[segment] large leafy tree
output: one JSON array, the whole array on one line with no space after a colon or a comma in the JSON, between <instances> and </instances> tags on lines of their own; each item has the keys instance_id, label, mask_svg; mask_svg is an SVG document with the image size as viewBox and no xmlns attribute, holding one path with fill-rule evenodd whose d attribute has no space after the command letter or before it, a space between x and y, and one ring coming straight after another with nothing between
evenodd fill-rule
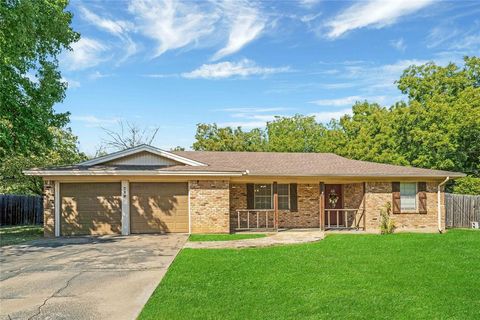
<instances>
[{"instance_id":1,"label":"large leafy tree","mask_svg":"<svg viewBox=\"0 0 480 320\"><path fill-rule=\"evenodd\" d=\"M27 190L38 192L38 188L32 188L18 184L23 178L19 175L21 163L26 168L39 164L46 165L62 162L49 158L59 149L68 146L69 150L77 154L76 138L68 131L61 132L69 122L68 113L56 113L53 106L64 99L67 86L58 69L58 56L62 50L70 49L70 44L78 40L80 35L71 29L72 14L65 10L68 2L64 0L0 0L0 162L2 162L0 175L2 179L0 192L23 192ZM74 144L64 142L57 140L66 136ZM60 157L67 157L71 154L67 152ZM71 161L76 159L72 156Z\"/></svg>"},{"instance_id":2,"label":"large leafy tree","mask_svg":"<svg viewBox=\"0 0 480 320\"><path fill-rule=\"evenodd\" d=\"M314 116L306 116L296 115L292 117L278 117L273 121L267 123L266 132L268 139L267 150L278 152L319 152L323 150L323 139L326 133L326 129L324 125L316 122Z\"/></svg>"},{"instance_id":3,"label":"large leafy tree","mask_svg":"<svg viewBox=\"0 0 480 320\"><path fill-rule=\"evenodd\" d=\"M313 117L297 115L290 117L280 117L268 123L265 130L255 129L255 134L264 138L255 146L261 150L284 152L333 152L354 159L438 169L461 171L474 176L480 176L480 57L465 57L463 66L458 66L452 63L443 67L432 63L407 68L397 82L398 89L406 96L406 101L401 101L388 108L366 101L356 103L352 109L352 115L346 115L325 125L316 123ZM194 148L204 150L254 150L250 144L245 144L244 137L248 137L249 132L245 132L240 128L218 128L215 124L211 125L202 124L198 126ZM479 182L475 179L469 179L468 186Z\"/></svg>"},{"instance_id":4,"label":"large leafy tree","mask_svg":"<svg viewBox=\"0 0 480 320\"><path fill-rule=\"evenodd\" d=\"M195 136L196 140L193 145L194 150L207 151L265 151L265 133L260 129L254 129L250 131L243 131L240 127L236 128L227 127L223 128L219 128L216 124L197 124L197 131Z\"/></svg>"}]
</instances>

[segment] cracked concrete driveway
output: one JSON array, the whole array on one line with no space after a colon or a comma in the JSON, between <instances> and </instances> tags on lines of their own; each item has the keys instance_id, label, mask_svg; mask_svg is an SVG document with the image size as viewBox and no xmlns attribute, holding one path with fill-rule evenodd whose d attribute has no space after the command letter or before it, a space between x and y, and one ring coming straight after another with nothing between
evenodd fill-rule
<instances>
[{"instance_id":1,"label":"cracked concrete driveway","mask_svg":"<svg viewBox=\"0 0 480 320\"><path fill-rule=\"evenodd\" d=\"M135 319L153 291L158 284L176 255L183 246L188 236L183 234L171 234L167 235L145 235L105 237L96 238L86 237L50 239L32 242L27 245L17 245L0 248L0 319Z\"/></svg>"}]
</instances>

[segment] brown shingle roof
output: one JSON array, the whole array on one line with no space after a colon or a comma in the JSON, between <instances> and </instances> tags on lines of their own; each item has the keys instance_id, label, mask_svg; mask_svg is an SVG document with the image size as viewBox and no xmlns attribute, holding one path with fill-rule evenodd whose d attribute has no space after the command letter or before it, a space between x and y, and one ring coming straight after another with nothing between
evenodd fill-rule
<instances>
[{"instance_id":1,"label":"brown shingle roof","mask_svg":"<svg viewBox=\"0 0 480 320\"><path fill-rule=\"evenodd\" d=\"M172 166L128 165L110 165L99 162L91 165L83 163L77 165L27 170L26 173L34 175L44 175L48 172L83 175L91 173L98 174L120 174L134 171L137 174L169 174L173 172L176 174L189 173L193 175L200 173L216 173L224 175L239 175L244 174L252 176L303 176L336 177L430 177L439 178L448 176L452 178L466 176L462 173L383 164L349 159L330 153L285 153L263 152L223 152L201 151L176 151L171 153L206 165L197 166L180 164Z\"/></svg>"},{"instance_id":2,"label":"brown shingle roof","mask_svg":"<svg viewBox=\"0 0 480 320\"><path fill-rule=\"evenodd\" d=\"M263 152L222 152L200 151L176 151L174 153L184 157L209 164L210 169L226 171L248 171L248 175L277 176L356 176L419 177L457 177L464 176L463 173L444 171L376 163L349 159L330 153L285 153ZM177 169L182 170L188 170L195 167L185 167ZM169 167L170 170L175 167Z\"/></svg>"}]
</instances>

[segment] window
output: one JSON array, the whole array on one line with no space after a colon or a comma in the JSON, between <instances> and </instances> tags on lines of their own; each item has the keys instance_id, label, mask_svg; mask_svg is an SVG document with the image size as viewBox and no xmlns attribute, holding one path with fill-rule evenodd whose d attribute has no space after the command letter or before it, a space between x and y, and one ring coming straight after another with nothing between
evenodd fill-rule
<instances>
[{"instance_id":1,"label":"window","mask_svg":"<svg viewBox=\"0 0 480 320\"><path fill-rule=\"evenodd\" d=\"M272 184L254 184L254 209L273 209L273 188ZM278 200L278 205L280 210L289 210L289 184L277 184Z\"/></svg>"},{"instance_id":2,"label":"window","mask_svg":"<svg viewBox=\"0 0 480 320\"><path fill-rule=\"evenodd\" d=\"M417 188L416 183L400 183L400 210L403 211L411 211L416 210L416 198Z\"/></svg>"},{"instance_id":3,"label":"window","mask_svg":"<svg viewBox=\"0 0 480 320\"><path fill-rule=\"evenodd\" d=\"M273 205L272 204L272 185L270 184L255 184L254 187L254 208L257 209L272 209Z\"/></svg>"},{"instance_id":4,"label":"window","mask_svg":"<svg viewBox=\"0 0 480 320\"><path fill-rule=\"evenodd\" d=\"M279 184L277 185L278 197L278 205L280 210L288 210L289 208L289 185L287 184Z\"/></svg>"}]
</instances>

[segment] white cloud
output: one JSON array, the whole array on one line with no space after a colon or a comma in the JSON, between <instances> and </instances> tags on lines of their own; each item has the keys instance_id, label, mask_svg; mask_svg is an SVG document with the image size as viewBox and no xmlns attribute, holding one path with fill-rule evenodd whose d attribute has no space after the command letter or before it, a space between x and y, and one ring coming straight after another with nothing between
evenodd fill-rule
<instances>
[{"instance_id":1,"label":"white cloud","mask_svg":"<svg viewBox=\"0 0 480 320\"><path fill-rule=\"evenodd\" d=\"M417 0L413 1L385 0L369 0L356 3L345 9L332 19L325 24L328 29L327 37L333 39L341 36L349 31L370 26L377 28L381 28L395 23L401 17L415 12L433 3L433 0Z\"/></svg>"},{"instance_id":2,"label":"white cloud","mask_svg":"<svg viewBox=\"0 0 480 320\"><path fill-rule=\"evenodd\" d=\"M109 118L99 118L93 115L89 115L75 116L74 115L70 116L71 121L76 121L85 123L87 127L97 127L114 124L118 123L118 122L122 119L117 117Z\"/></svg>"},{"instance_id":3,"label":"white cloud","mask_svg":"<svg viewBox=\"0 0 480 320\"><path fill-rule=\"evenodd\" d=\"M287 110L287 108L279 107L230 107L228 108L216 109L216 111L232 112L249 113L258 113L267 112L282 111Z\"/></svg>"},{"instance_id":4,"label":"white cloud","mask_svg":"<svg viewBox=\"0 0 480 320\"><path fill-rule=\"evenodd\" d=\"M202 78L205 79L219 79L233 77L245 77L253 75L266 75L290 71L290 67L280 67L276 68L268 67L262 67L257 65L252 60L244 59L237 62L229 62L227 61L214 64L205 64L195 70L186 73L182 73L182 77L190 79Z\"/></svg>"},{"instance_id":5,"label":"white cloud","mask_svg":"<svg viewBox=\"0 0 480 320\"><path fill-rule=\"evenodd\" d=\"M90 79L95 80L103 78L105 78L113 76L113 74L106 74L99 71L92 72L89 76Z\"/></svg>"},{"instance_id":6,"label":"white cloud","mask_svg":"<svg viewBox=\"0 0 480 320\"><path fill-rule=\"evenodd\" d=\"M385 101L387 97L383 96L373 96L369 97L359 96L346 96L348 97L344 97L332 99L321 99L309 102L320 106L336 106L334 107L340 106L353 105L355 102L360 101L368 100L370 102L376 102L381 103Z\"/></svg>"},{"instance_id":7,"label":"white cloud","mask_svg":"<svg viewBox=\"0 0 480 320\"><path fill-rule=\"evenodd\" d=\"M223 9L226 14L226 18L230 29L229 34L228 41L225 47L216 52L212 58L212 60L217 60L236 52L243 48L244 46L258 37L264 29L266 24L266 19L263 17L258 9L247 2L235 2L229 1L224 3Z\"/></svg>"},{"instance_id":8,"label":"white cloud","mask_svg":"<svg viewBox=\"0 0 480 320\"><path fill-rule=\"evenodd\" d=\"M226 126L233 127L239 127L252 129L253 128L262 128L266 126L266 122L264 121L237 121L239 122L234 121L232 122L228 122L218 123L218 126L221 127L228 127Z\"/></svg>"},{"instance_id":9,"label":"white cloud","mask_svg":"<svg viewBox=\"0 0 480 320\"><path fill-rule=\"evenodd\" d=\"M71 45L73 51L68 51L62 59L62 64L69 70L79 70L89 68L97 65L106 59L104 56L105 51L107 51L109 47L96 40L90 38L84 37L77 42Z\"/></svg>"},{"instance_id":10,"label":"white cloud","mask_svg":"<svg viewBox=\"0 0 480 320\"><path fill-rule=\"evenodd\" d=\"M406 46L407 47L403 38L399 38L399 39L389 41L391 46L399 51L404 52L406 50Z\"/></svg>"},{"instance_id":11,"label":"white cloud","mask_svg":"<svg viewBox=\"0 0 480 320\"><path fill-rule=\"evenodd\" d=\"M206 11L194 2L189 2L185 4L172 0L155 1L149 0L139 0L137 1L132 1L129 7L130 12L136 15L139 31L149 38L156 40L158 44L153 56L157 57L169 50L181 48L190 45L198 44L199 40L213 32L215 23L220 18L216 10Z\"/></svg>"},{"instance_id":12,"label":"white cloud","mask_svg":"<svg viewBox=\"0 0 480 320\"><path fill-rule=\"evenodd\" d=\"M457 50L469 50L473 51L480 46L480 33L478 34L472 34L466 35L455 41L450 47L450 49Z\"/></svg>"},{"instance_id":13,"label":"white cloud","mask_svg":"<svg viewBox=\"0 0 480 320\"><path fill-rule=\"evenodd\" d=\"M302 6L308 8L310 8L316 5L321 1L319 0L299 0L298 3Z\"/></svg>"},{"instance_id":14,"label":"white cloud","mask_svg":"<svg viewBox=\"0 0 480 320\"><path fill-rule=\"evenodd\" d=\"M323 112L311 113L310 116L315 116L316 120L319 122L328 122L333 119L338 119L343 116L347 114L352 114L352 109L350 108L346 108L348 109L344 109L337 111L327 111Z\"/></svg>"},{"instance_id":15,"label":"white cloud","mask_svg":"<svg viewBox=\"0 0 480 320\"><path fill-rule=\"evenodd\" d=\"M229 117L236 120L219 123L219 126L223 127L228 126L232 127L255 128L260 128L265 127L267 122L273 121L277 116L283 116L279 111L287 110L287 108L281 107L233 107L229 108L217 109L218 111L229 112Z\"/></svg>"},{"instance_id":16,"label":"white cloud","mask_svg":"<svg viewBox=\"0 0 480 320\"><path fill-rule=\"evenodd\" d=\"M117 20L105 18L98 15L91 11L85 7L81 6L79 9L82 15L83 19L100 29L105 31L115 36L121 40L119 47L121 49L117 51L123 51L123 55L119 58L119 62L123 62L138 51L138 46L132 39L128 33L135 29L133 23L128 21L122 20Z\"/></svg>"},{"instance_id":17,"label":"white cloud","mask_svg":"<svg viewBox=\"0 0 480 320\"><path fill-rule=\"evenodd\" d=\"M62 77L62 82L66 82L69 89L79 88L81 86L80 82L72 79L67 79L66 77Z\"/></svg>"},{"instance_id":18,"label":"white cloud","mask_svg":"<svg viewBox=\"0 0 480 320\"><path fill-rule=\"evenodd\" d=\"M79 8L83 18L90 23L105 31L118 36L122 36L134 27L132 23L128 21L120 20L114 20L101 17L86 8L82 6Z\"/></svg>"}]
</instances>

